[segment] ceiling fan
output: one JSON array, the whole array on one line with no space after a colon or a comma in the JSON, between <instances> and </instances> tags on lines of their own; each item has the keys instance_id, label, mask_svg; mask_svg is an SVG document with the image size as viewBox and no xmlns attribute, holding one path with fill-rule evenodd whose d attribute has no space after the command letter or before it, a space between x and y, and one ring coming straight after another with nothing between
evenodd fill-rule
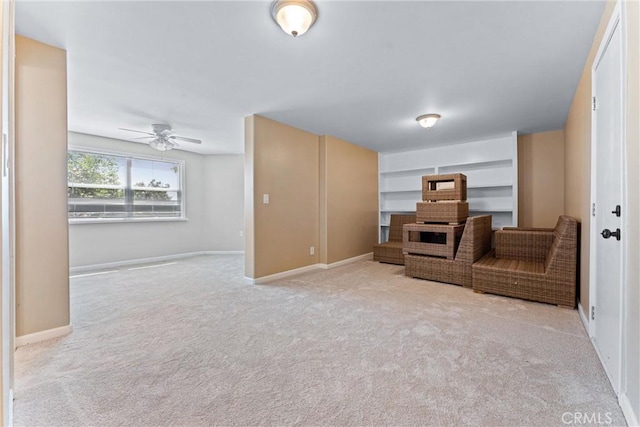
<instances>
[{"instance_id":1,"label":"ceiling fan","mask_svg":"<svg viewBox=\"0 0 640 427\"><path fill-rule=\"evenodd\" d=\"M146 134L147 136L132 139L150 139L149 144L151 147L160 151L167 151L179 146L179 144L175 141L183 141L198 144L202 144L201 140L179 136L175 135L170 125L164 124L152 124L152 132L143 131L123 128L118 128L121 130Z\"/></svg>"}]
</instances>

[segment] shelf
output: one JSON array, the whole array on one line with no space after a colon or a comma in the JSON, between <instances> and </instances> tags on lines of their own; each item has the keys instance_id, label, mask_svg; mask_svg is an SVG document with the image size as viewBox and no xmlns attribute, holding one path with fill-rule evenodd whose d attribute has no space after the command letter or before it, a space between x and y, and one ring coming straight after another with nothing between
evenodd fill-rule
<instances>
[{"instance_id":1,"label":"shelf","mask_svg":"<svg viewBox=\"0 0 640 427\"><path fill-rule=\"evenodd\" d=\"M403 210L393 209L389 210L383 209L379 211L382 213L391 213L406 214L410 214L415 213L415 209L411 210Z\"/></svg>"},{"instance_id":2,"label":"shelf","mask_svg":"<svg viewBox=\"0 0 640 427\"><path fill-rule=\"evenodd\" d=\"M511 167L512 163L512 159L501 159L492 161L476 162L470 162L440 166L439 169L439 173L443 174L446 173L464 173L474 171L490 169L505 168Z\"/></svg>"},{"instance_id":3,"label":"shelf","mask_svg":"<svg viewBox=\"0 0 640 427\"><path fill-rule=\"evenodd\" d=\"M467 177L468 189L504 187L512 187L514 180L514 176L512 166L505 167L501 162L497 162L499 166L492 168L481 168L476 170L466 171L455 171L458 172L464 172ZM403 172L394 174L381 175L379 181L380 191L386 193L412 191L421 191L422 183L422 177L426 173L411 173ZM485 166L490 164L494 165L495 162L486 162ZM441 167L440 172L444 171Z\"/></svg>"},{"instance_id":4,"label":"shelf","mask_svg":"<svg viewBox=\"0 0 640 427\"><path fill-rule=\"evenodd\" d=\"M508 188L512 188L512 183L507 183L509 184L501 183L503 184L489 185L468 185L467 188L468 190L475 189L487 189Z\"/></svg>"},{"instance_id":5,"label":"shelf","mask_svg":"<svg viewBox=\"0 0 640 427\"><path fill-rule=\"evenodd\" d=\"M422 174L427 175L434 174L436 170L432 167L425 168L416 168L399 170L391 171L384 171L380 172L380 175L388 176L391 175L401 175L405 174L407 175L411 175L415 174L419 172Z\"/></svg>"},{"instance_id":6,"label":"shelf","mask_svg":"<svg viewBox=\"0 0 640 427\"><path fill-rule=\"evenodd\" d=\"M399 174L409 174L423 171L427 174L435 174L435 169L438 168L438 173L465 173L465 171L473 171L485 169L491 169L503 167L510 167L512 164L512 158L491 161L477 162L467 162L442 165L427 166L423 167L381 171L378 173L385 176Z\"/></svg>"},{"instance_id":7,"label":"shelf","mask_svg":"<svg viewBox=\"0 0 640 427\"><path fill-rule=\"evenodd\" d=\"M379 192L383 194L392 193L421 193L422 191L422 189L400 189L398 190L383 190Z\"/></svg>"},{"instance_id":8,"label":"shelf","mask_svg":"<svg viewBox=\"0 0 640 427\"><path fill-rule=\"evenodd\" d=\"M440 144L417 150L380 153L379 170L384 172L400 170L407 170L425 168L448 167L463 167L467 165L480 165L484 163L499 162L499 161L510 162L517 157L517 136L515 132L492 138L451 144L452 143ZM439 173L445 173L441 169Z\"/></svg>"},{"instance_id":9,"label":"shelf","mask_svg":"<svg viewBox=\"0 0 640 427\"><path fill-rule=\"evenodd\" d=\"M463 173L467 176L467 199L471 215L493 214L494 227L500 227L517 223L517 214L518 192L515 186L517 182L517 134L513 132L508 136L465 143L453 146L445 145L405 152L379 153L379 214L380 230L383 234L389 231L390 213L414 213L418 202L422 201L422 176L438 174Z\"/></svg>"},{"instance_id":10,"label":"shelf","mask_svg":"<svg viewBox=\"0 0 640 427\"><path fill-rule=\"evenodd\" d=\"M477 189L485 189L512 188L512 184L500 183L502 184L490 185L467 185L468 190ZM380 191L381 194L396 193L408 193L412 192L421 193L423 189L419 188L415 188L411 189L383 190Z\"/></svg>"},{"instance_id":11,"label":"shelf","mask_svg":"<svg viewBox=\"0 0 640 427\"><path fill-rule=\"evenodd\" d=\"M469 212L471 217L471 213L475 213L473 214L480 213L511 213L513 209L509 208L497 208L493 209L470 209Z\"/></svg>"}]
</instances>

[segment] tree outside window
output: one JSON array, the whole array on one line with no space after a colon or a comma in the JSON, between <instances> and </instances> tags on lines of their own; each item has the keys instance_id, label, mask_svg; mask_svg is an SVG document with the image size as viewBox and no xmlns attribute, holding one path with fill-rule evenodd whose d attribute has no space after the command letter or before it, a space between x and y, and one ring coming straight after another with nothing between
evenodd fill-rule
<instances>
[{"instance_id":1,"label":"tree outside window","mask_svg":"<svg viewBox=\"0 0 640 427\"><path fill-rule=\"evenodd\" d=\"M72 150L68 154L68 185L69 219L119 219L184 218L182 179L183 162L148 159L84 151Z\"/></svg>"}]
</instances>

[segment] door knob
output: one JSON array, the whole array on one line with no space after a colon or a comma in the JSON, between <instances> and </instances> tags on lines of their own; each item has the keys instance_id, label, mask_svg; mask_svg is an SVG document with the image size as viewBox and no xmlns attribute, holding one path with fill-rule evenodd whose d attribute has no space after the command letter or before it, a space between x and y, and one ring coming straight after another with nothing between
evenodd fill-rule
<instances>
[{"instance_id":1,"label":"door knob","mask_svg":"<svg viewBox=\"0 0 640 427\"><path fill-rule=\"evenodd\" d=\"M601 233L602 237L606 239L608 239L613 236L614 237L619 241L621 238L621 233L619 228L615 230L617 231L612 232L612 231L608 229L604 229Z\"/></svg>"},{"instance_id":2,"label":"door knob","mask_svg":"<svg viewBox=\"0 0 640 427\"><path fill-rule=\"evenodd\" d=\"M621 215L621 206L617 204L615 210L610 213L614 214L618 217L622 216Z\"/></svg>"}]
</instances>

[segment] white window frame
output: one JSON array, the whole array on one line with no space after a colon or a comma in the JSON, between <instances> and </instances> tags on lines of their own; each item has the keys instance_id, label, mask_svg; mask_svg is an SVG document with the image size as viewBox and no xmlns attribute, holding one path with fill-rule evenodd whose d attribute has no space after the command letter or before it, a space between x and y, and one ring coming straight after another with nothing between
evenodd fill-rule
<instances>
[{"instance_id":1,"label":"white window frame","mask_svg":"<svg viewBox=\"0 0 640 427\"><path fill-rule=\"evenodd\" d=\"M135 153L112 150L106 150L80 146L69 146L67 151L81 152L91 154L110 156L115 156L133 159L178 163L180 166L179 176L180 184L181 217L135 217L113 218L68 218L69 225L88 224L128 223L155 222L181 222L188 221L186 213L186 185L185 172L186 164L185 160L169 157L165 157L151 156ZM101 185L102 188L106 187Z\"/></svg>"}]
</instances>

